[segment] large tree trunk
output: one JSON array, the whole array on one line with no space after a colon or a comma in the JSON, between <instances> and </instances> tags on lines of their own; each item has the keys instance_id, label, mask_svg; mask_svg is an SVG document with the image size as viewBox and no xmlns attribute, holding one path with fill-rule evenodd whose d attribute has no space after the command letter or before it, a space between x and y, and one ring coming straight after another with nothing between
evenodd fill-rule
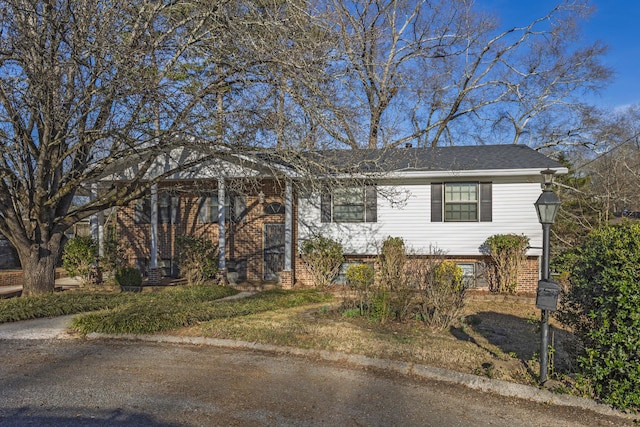
<instances>
[{"instance_id":1,"label":"large tree trunk","mask_svg":"<svg viewBox=\"0 0 640 427\"><path fill-rule=\"evenodd\" d=\"M38 295L53 292L55 283L55 271L60 251L60 247L61 237L52 239L45 245L39 245L35 244L30 247L28 251L18 251L22 267L23 277L23 287L22 296Z\"/></svg>"}]
</instances>

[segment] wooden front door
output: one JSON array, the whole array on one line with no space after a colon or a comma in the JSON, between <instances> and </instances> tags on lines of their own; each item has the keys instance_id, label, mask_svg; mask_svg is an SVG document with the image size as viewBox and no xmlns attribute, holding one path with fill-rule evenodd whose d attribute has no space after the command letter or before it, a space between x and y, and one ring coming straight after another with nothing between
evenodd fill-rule
<instances>
[{"instance_id":1,"label":"wooden front door","mask_svg":"<svg viewBox=\"0 0 640 427\"><path fill-rule=\"evenodd\" d=\"M276 223L266 223L264 226L264 253L263 258L264 262L263 277L265 281L274 281L278 278L277 273L281 272L284 268L285 248L285 229L284 224Z\"/></svg>"}]
</instances>

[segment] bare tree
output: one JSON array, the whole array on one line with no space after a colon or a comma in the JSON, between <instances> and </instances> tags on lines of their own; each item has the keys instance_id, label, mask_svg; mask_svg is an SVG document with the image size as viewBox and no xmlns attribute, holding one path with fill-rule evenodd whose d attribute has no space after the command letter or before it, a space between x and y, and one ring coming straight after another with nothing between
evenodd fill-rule
<instances>
[{"instance_id":1,"label":"bare tree","mask_svg":"<svg viewBox=\"0 0 640 427\"><path fill-rule=\"evenodd\" d=\"M571 138L571 144L565 144L563 150L558 150L556 146L544 150L557 157L559 161L567 166L570 172L566 175L557 177L557 192L562 201L561 210L553 228L555 247L574 248L589 232L621 216L637 217L640 210L640 126L640 110L638 106L631 106L621 110L613 111L599 110L595 108L584 109L581 118L581 125Z\"/></svg>"},{"instance_id":2,"label":"bare tree","mask_svg":"<svg viewBox=\"0 0 640 427\"><path fill-rule=\"evenodd\" d=\"M526 25L500 32L496 18L477 9L474 2L466 0L358 0L348 1L334 0L329 8L339 31L343 58L334 69L336 99L332 101L332 120L322 122L330 127L325 129L338 143L351 148L363 147L398 146L409 142L424 146L452 144L475 139L479 142L522 142L523 135L530 133L530 145L542 144L536 132L551 117L572 112L578 102L574 95L596 88L609 77L609 71L597 62L605 50L601 45L579 46L576 20L590 11L583 1L565 1L546 15Z\"/></svg>"},{"instance_id":3,"label":"bare tree","mask_svg":"<svg viewBox=\"0 0 640 427\"><path fill-rule=\"evenodd\" d=\"M270 2L211 0L170 1L144 0L8 0L0 3L0 141L0 231L16 248L24 273L24 296L53 291L54 273L65 231L75 222L114 205L122 205L140 197L151 184L175 172L175 168L150 176L156 158L184 152L173 148L180 146L206 153L202 156L175 159L176 168L187 168L207 159L255 148L257 134L264 126L263 115L246 103L263 87L273 84L268 67L277 62L265 39L291 39L291 27L270 25L282 21L275 16L267 23L268 9L283 7L283 2ZM90 183L133 164L135 173L122 185L105 188L96 199L85 198ZM296 26L311 15L302 6Z\"/></svg>"},{"instance_id":4,"label":"bare tree","mask_svg":"<svg viewBox=\"0 0 640 427\"><path fill-rule=\"evenodd\" d=\"M581 170L590 176L594 195L600 199L605 206L608 213L617 215L640 212L640 106L636 105L617 112L601 112L593 122L593 131L591 135L595 143L595 149L590 159L582 165Z\"/></svg>"}]
</instances>

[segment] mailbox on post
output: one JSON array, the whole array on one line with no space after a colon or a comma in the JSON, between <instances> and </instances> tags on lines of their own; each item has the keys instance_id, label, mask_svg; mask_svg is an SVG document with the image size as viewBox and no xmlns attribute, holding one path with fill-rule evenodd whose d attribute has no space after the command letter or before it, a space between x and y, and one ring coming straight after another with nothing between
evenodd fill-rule
<instances>
[{"instance_id":1,"label":"mailbox on post","mask_svg":"<svg viewBox=\"0 0 640 427\"><path fill-rule=\"evenodd\" d=\"M558 300L560 292L560 286L556 282L549 280L543 280L538 281L538 285L536 301L536 307L543 310L557 311Z\"/></svg>"}]
</instances>

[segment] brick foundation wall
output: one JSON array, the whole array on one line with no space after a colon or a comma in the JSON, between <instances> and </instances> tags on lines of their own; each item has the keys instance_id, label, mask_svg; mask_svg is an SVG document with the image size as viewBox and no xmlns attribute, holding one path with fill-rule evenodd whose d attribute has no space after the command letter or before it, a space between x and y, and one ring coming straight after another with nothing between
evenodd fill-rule
<instances>
[{"instance_id":1,"label":"brick foundation wall","mask_svg":"<svg viewBox=\"0 0 640 427\"><path fill-rule=\"evenodd\" d=\"M22 270L0 270L0 286L19 286L23 285L23 275ZM63 277L67 277L66 271L60 268L55 270L55 280Z\"/></svg>"},{"instance_id":2,"label":"brick foundation wall","mask_svg":"<svg viewBox=\"0 0 640 427\"><path fill-rule=\"evenodd\" d=\"M0 272L0 286L21 286L23 283L23 275L22 270L5 270Z\"/></svg>"},{"instance_id":3,"label":"brick foundation wall","mask_svg":"<svg viewBox=\"0 0 640 427\"><path fill-rule=\"evenodd\" d=\"M516 290L516 294L531 294L536 292L539 277L538 268L538 257L528 257L521 269L518 275L518 286ZM300 255L295 257L296 283L297 286L313 286L313 280ZM446 259L457 263L475 263L478 267L482 264L490 261L486 257L480 256L478 257L446 257ZM349 255L345 255L345 261L375 262L376 256ZM485 280L477 279L476 289L483 291L489 291L488 285Z\"/></svg>"}]
</instances>

